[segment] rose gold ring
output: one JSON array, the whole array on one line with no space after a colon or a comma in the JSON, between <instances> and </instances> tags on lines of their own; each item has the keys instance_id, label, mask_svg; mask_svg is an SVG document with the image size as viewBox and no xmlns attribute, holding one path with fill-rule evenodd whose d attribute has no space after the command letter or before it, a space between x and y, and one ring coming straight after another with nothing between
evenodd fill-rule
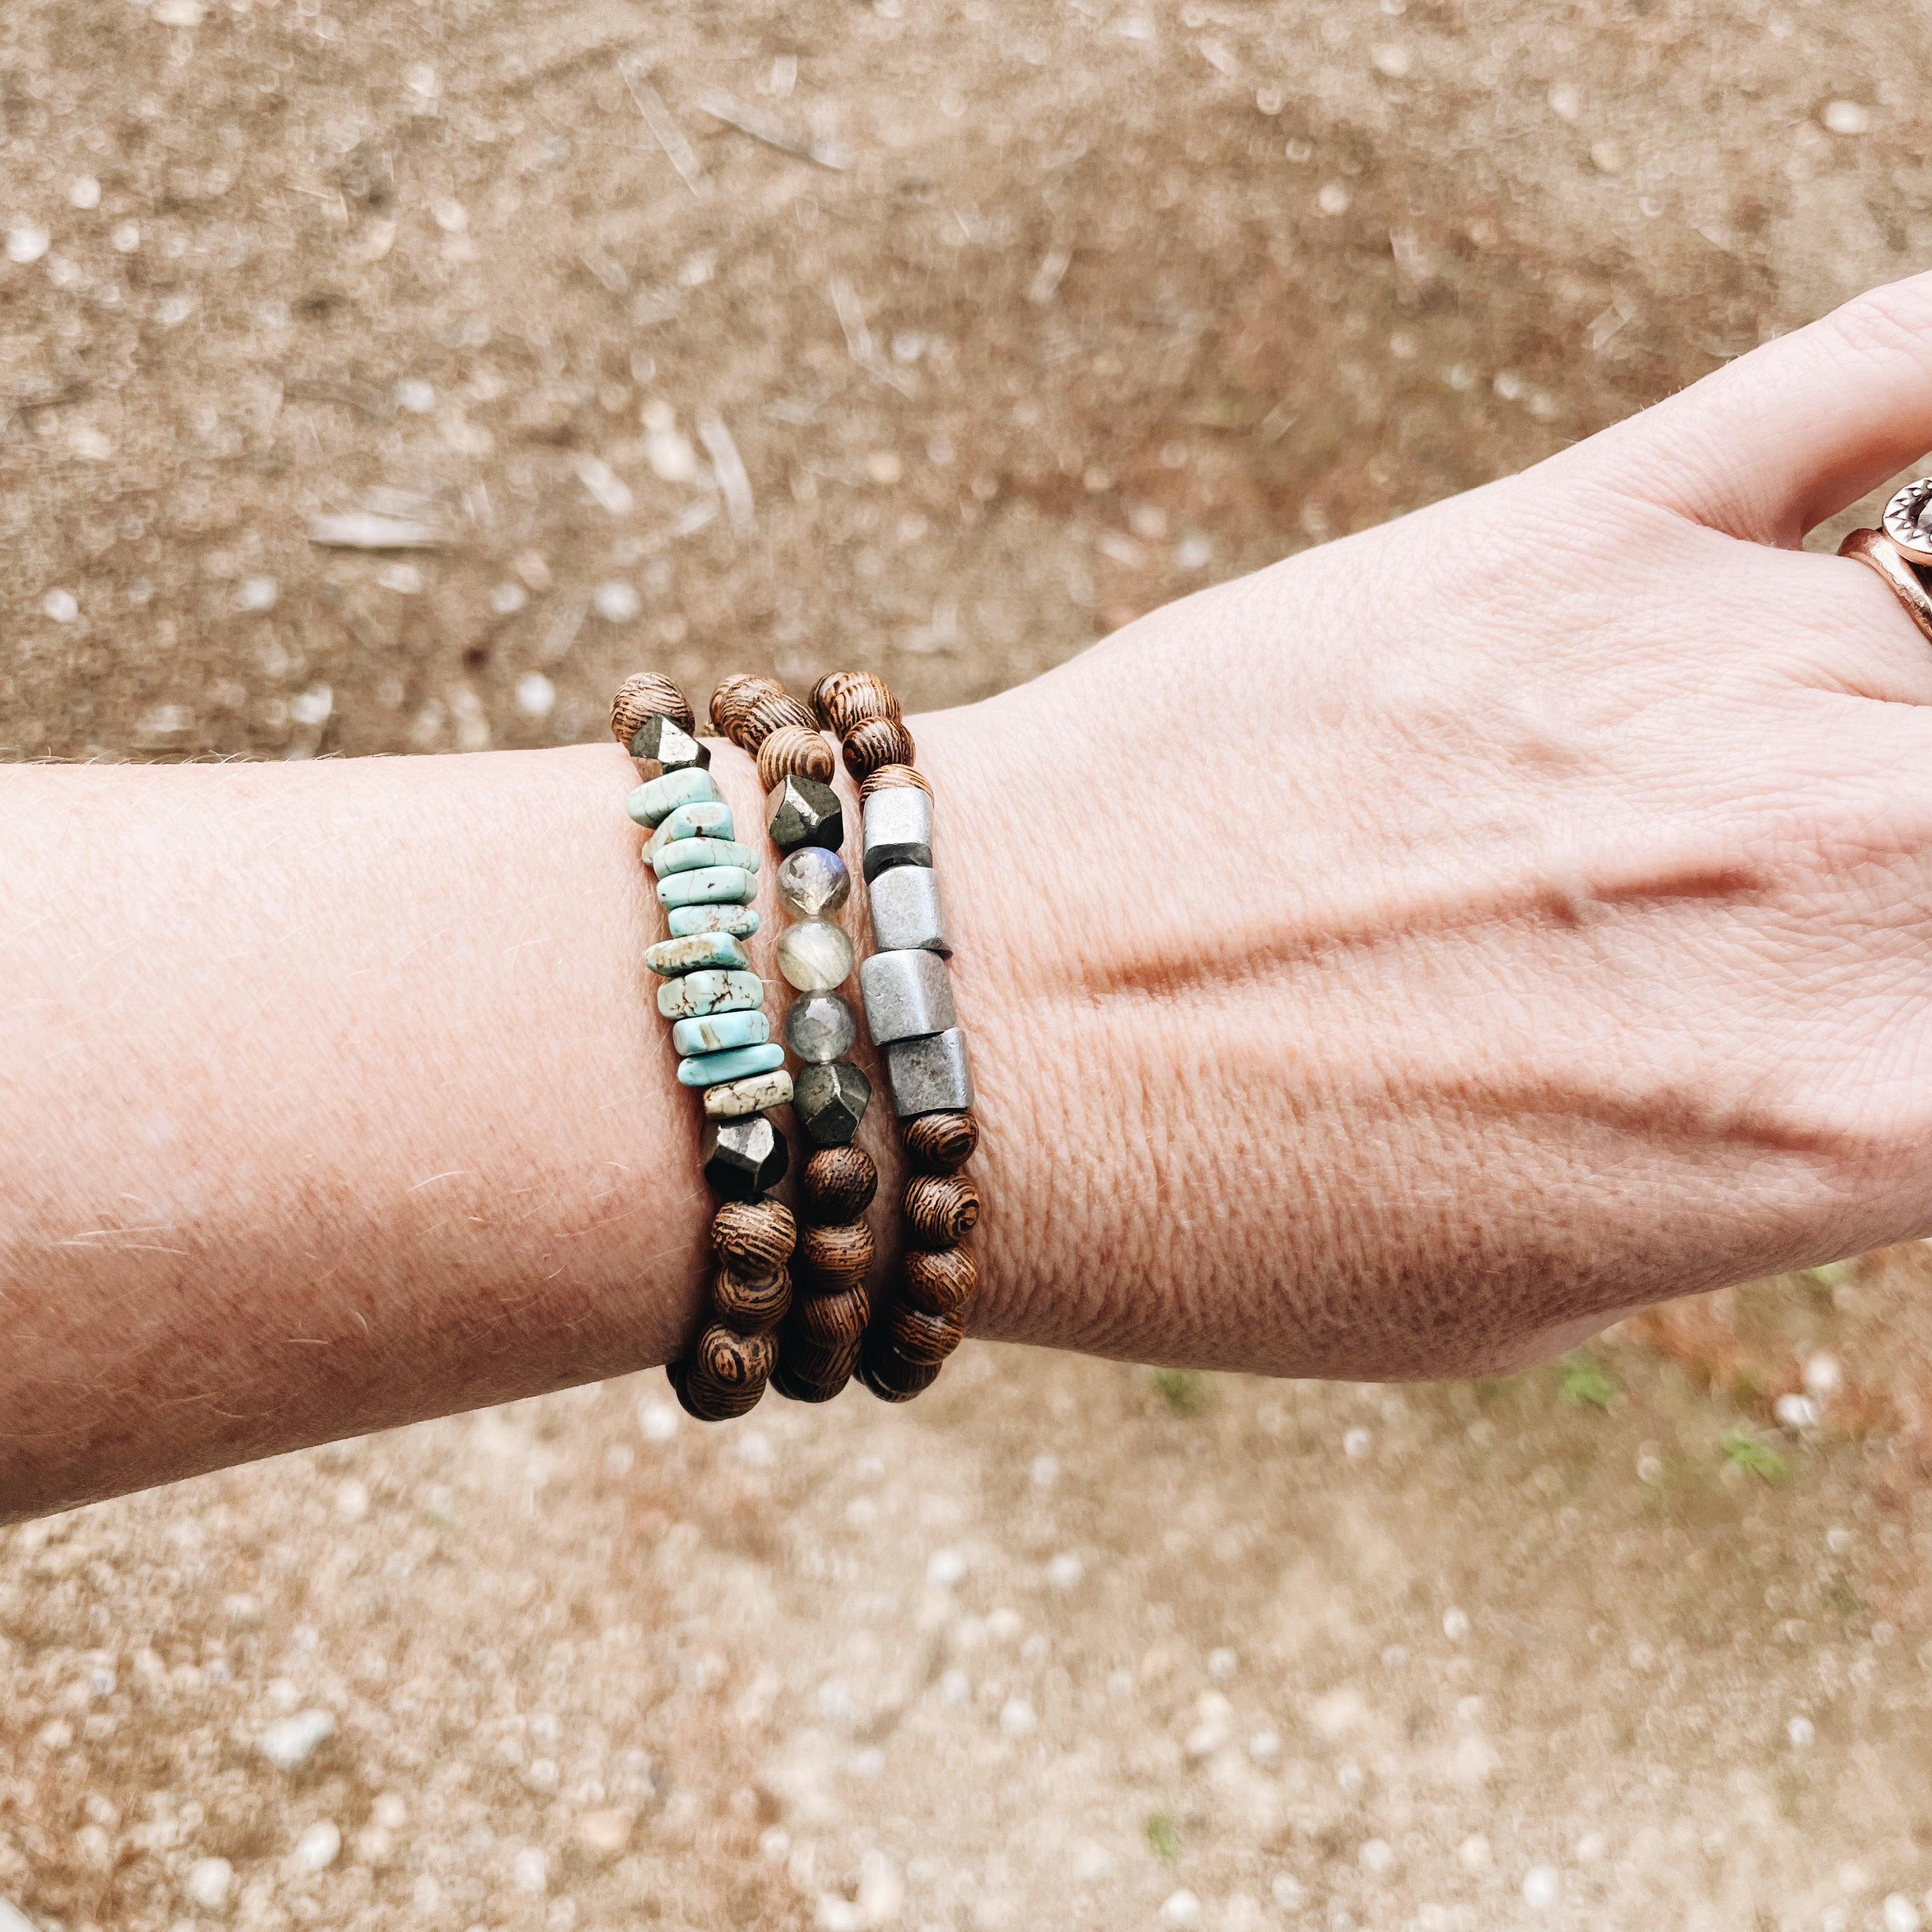
<instances>
[{"instance_id":1,"label":"rose gold ring","mask_svg":"<svg viewBox=\"0 0 1932 1932\"><path fill-rule=\"evenodd\" d=\"M1840 546L1838 555L1857 560L1876 572L1893 591L1928 642L1932 644L1932 597L1920 572L1932 565L1932 476L1910 484L1892 498L1883 515L1882 529L1862 529L1851 532Z\"/></svg>"}]
</instances>

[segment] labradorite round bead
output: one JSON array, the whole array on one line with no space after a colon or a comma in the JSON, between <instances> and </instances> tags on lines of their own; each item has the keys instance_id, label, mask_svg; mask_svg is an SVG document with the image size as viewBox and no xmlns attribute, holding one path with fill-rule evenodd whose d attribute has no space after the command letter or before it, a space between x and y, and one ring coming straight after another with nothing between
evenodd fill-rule
<instances>
[{"instance_id":1,"label":"labradorite round bead","mask_svg":"<svg viewBox=\"0 0 1932 1932\"><path fill-rule=\"evenodd\" d=\"M842 1058L855 1042L857 1034L856 1017L848 1001L834 993L815 993L801 996L789 1008L784 1022L785 1038L792 1051L808 1064L829 1064Z\"/></svg>"},{"instance_id":2,"label":"labradorite round bead","mask_svg":"<svg viewBox=\"0 0 1932 1932\"><path fill-rule=\"evenodd\" d=\"M840 856L820 846L806 846L794 851L782 862L776 878L780 899L788 910L803 918L815 919L842 908L850 895L850 874Z\"/></svg>"},{"instance_id":3,"label":"labradorite round bead","mask_svg":"<svg viewBox=\"0 0 1932 1932\"><path fill-rule=\"evenodd\" d=\"M827 921L809 920L791 926L780 937L777 960L784 977L796 988L807 994L831 991L850 976L854 961L851 940L841 928Z\"/></svg>"}]
</instances>

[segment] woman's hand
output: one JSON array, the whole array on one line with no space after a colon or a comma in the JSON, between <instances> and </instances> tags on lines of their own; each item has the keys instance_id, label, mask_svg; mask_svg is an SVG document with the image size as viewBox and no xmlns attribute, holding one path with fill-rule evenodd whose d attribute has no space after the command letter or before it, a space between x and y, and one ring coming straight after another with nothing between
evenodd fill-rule
<instances>
[{"instance_id":1,"label":"woman's hand","mask_svg":"<svg viewBox=\"0 0 1932 1932\"><path fill-rule=\"evenodd\" d=\"M955 969L986 1120L983 1334L1234 1369L1376 1377L1453 1375L1526 1360L1647 1302L1932 1232L1932 652L1872 572L1798 548L1805 531L1932 446L1932 276L1876 292L1538 469L1157 611L1051 676L989 703L916 722L962 940Z\"/></svg>"}]
</instances>

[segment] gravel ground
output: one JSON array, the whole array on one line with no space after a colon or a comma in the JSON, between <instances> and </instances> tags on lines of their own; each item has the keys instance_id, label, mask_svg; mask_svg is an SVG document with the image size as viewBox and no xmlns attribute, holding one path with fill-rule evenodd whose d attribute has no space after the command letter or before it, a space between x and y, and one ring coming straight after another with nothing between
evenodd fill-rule
<instances>
[{"instance_id":1,"label":"gravel ground","mask_svg":"<svg viewBox=\"0 0 1932 1932\"><path fill-rule=\"evenodd\" d=\"M1913 117L1929 57L1877 8L1654 0L1562 11L1493 0L1239 4L504 5L19 0L0 20L0 755L297 757L538 745L594 736L616 677L656 662L700 691L725 669L879 664L916 705L961 702L1031 675L1163 598L1529 463L1856 290L1928 259L1932 175ZM1704 1926L1911 1932L1932 1883L1928 1263L1916 1250L1682 1306L1514 1384L1403 1390L1173 1377L972 1344L934 1400L892 1413L859 1396L705 1434L678 1421L656 1374L311 1453L18 1529L0 1538L0 1892L40 1928L860 1928ZM410 548L344 547L376 517L412 526Z\"/></svg>"}]
</instances>

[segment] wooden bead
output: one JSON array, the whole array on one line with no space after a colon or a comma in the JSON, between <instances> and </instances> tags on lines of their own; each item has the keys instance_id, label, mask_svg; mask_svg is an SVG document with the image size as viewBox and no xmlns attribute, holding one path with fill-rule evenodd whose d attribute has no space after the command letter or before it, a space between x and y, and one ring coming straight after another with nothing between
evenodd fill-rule
<instances>
[{"instance_id":1,"label":"wooden bead","mask_svg":"<svg viewBox=\"0 0 1932 1932\"><path fill-rule=\"evenodd\" d=\"M800 1174L799 1206L808 1220L821 1223L857 1221L874 1197L878 1176L872 1158L856 1147L848 1145L819 1148L809 1156Z\"/></svg>"},{"instance_id":2,"label":"wooden bead","mask_svg":"<svg viewBox=\"0 0 1932 1932\"><path fill-rule=\"evenodd\" d=\"M915 755L914 741L904 724L894 719L878 718L860 724L843 739L843 758L848 770L856 780L863 781L874 772L888 764L910 765Z\"/></svg>"},{"instance_id":3,"label":"wooden bead","mask_svg":"<svg viewBox=\"0 0 1932 1932\"><path fill-rule=\"evenodd\" d=\"M926 1391L938 1379L942 1363L914 1364L908 1360L882 1336L862 1351L856 1372L864 1384L878 1400L896 1403L909 1401Z\"/></svg>"},{"instance_id":4,"label":"wooden bead","mask_svg":"<svg viewBox=\"0 0 1932 1932\"><path fill-rule=\"evenodd\" d=\"M687 733L696 734L696 719L688 700L672 680L655 673L637 673L625 680L613 699L610 722L614 736L627 749L647 716L656 712L674 718Z\"/></svg>"},{"instance_id":5,"label":"wooden bead","mask_svg":"<svg viewBox=\"0 0 1932 1932\"><path fill-rule=\"evenodd\" d=\"M816 1347L824 1348L856 1346L865 1332L871 1316L871 1297L864 1286L855 1286L832 1292L804 1295L794 1303L787 1334Z\"/></svg>"},{"instance_id":6,"label":"wooden bead","mask_svg":"<svg viewBox=\"0 0 1932 1932\"><path fill-rule=\"evenodd\" d=\"M701 1421L725 1420L747 1413L761 1397L777 1357L776 1337L769 1334L742 1336L714 1323L704 1331L691 1359L672 1364L669 1372L674 1388L687 1412Z\"/></svg>"},{"instance_id":7,"label":"wooden bead","mask_svg":"<svg viewBox=\"0 0 1932 1932\"><path fill-rule=\"evenodd\" d=\"M869 1226L861 1220L827 1226L808 1226L801 1232L797 1262L808 1283L817 1291L849 1288L862 1282L870 1272L875 1256L875 1242Z\"/></svg>"},{"instance_id":8,"label":"wooden bead","mask_svg":"<svg viewBox=\"0 0 1932 1932\"><path fill-rule=\"evenodd\" d=\"M964 1166L976 1149L980 1137L976 1118L970 1111L932 1113L908 1119L903 1123L902 1141L908 1160L915 1169L924 1174L952 1174Z\"/></svg>"},{"instance_id":9,"label":"wooden bead","mask_svg":"<svg viewBox=\"0 0 1932 1932\"><path fill-rule=\"evenodd\" d=\"M902 1263L901 1279L904 1298L912 1306L934 1316L962 1316L976 1292L978 1278L976 1258L971 1250L961 1246L932 1250L909 1249Z\"/></svg>"},{"instance_id":10,"label":"wooden bead","mask_svg":"<svg viewBox=\"0 0 1932 1932\"><path fill-rule=\"evenodd\" d=\"M832 748L817 728L784 725L772 732L758 748L756 757L760 788L768 794L787 775L808 777L824 784L832 781L836 765Z\"/></svg>"},{"instance_id":11,"label":"wooden bead","mask_svg":"<svg viewBox=\"0 0 1932 1932\"><path fill-rule=\"evenodd\" d=\"M712 1246L720 1262L748 1278L764 1278L783 1267L793 1252L796 1240L796 1224L790 1211L781 1203L766 1198L752 1202L727 1202L716 1211L711 1227Z\"/></svg>"},{"instance_id":12,"label":"wooden bead","mask_svg":"<svg viewBox=\"0 0 1932 1932\"><path fill-rule=\"evenodd\" d=\"M882 765L866 776L860 785L860 796L862 806L880 790L902 788L916 788L933 796L931 784L916 768L910 764L890 764Z\"/></svg>"},{"instance_id":13,"label":"wooden bead","mask_svg":"<svg viewBox=\"0 0 1932 1932\"><path fill-rule=\"evenodd\" d=\"M792 1286L789 1274L783 1267L763 1276L746 1275L728 1267L718 1270L712 1280L712 1309L717 1320L740 1334L749 1335L775 1328L785 1318L792 1300Z\"/></svg>"},{"instance_id":14,"label":"wooden bead","mask_svg":"<svg viewBox=\"0 0 1932 1932\"><path fill-rule=\"evenodd\" d=\"M713 691L708 706L710 718L715 730L729 738L732 724L758 697L784 694L783 687L770 677L740 673L724 679Z\"/></svg>"},{"instance_id":15,"label":"wooden bead","mask_svg":"<svg viewBox=\"0 0 1932 1932\"><path fill-rule=\"evenodd\" d=\"M819 679L811 694L812 708L826 728L842 739L861 724L880 718L898 722L902 716L900 704L884 679L870 672L834 672Z\"/></svg>"},{"instance_id":16,"label":"wooden bead","mask_svg":"<svg viewBox=\"0 0 1932 1932\"><path fill-rule=\"evenodd\" d=\"M904 1300L895 1301L888 1312L884 1332L894 1353L914 1366L938 1365L945 1360L965 1337L964 1317L958 1313L942 1316L928 1313Z\"/></svg>"},{"instance_id":17,"label":"wooden bead","mask_svg":"<svg viewBox=\"0 0 1932 1932\"><path fill-rule=\"evenodd\" d=\"M848 1384L857 1363L859 1343L831 1349L820 1348L788 1337L771 1378L770 1388L788 1400L820 1404L836 1398Z\"/></svg>"},{"instance_id":18,"label":"wooden bead","mask_svg":"<svg viewBox=\"0 0 1932 1932\"><path fill-rule=\"evenodd\" d=\"M920 1174L909 1180L904 1195L904 1209L909 1240L918 1246L932 1248L956 1246L976 1223L981 1204L976 1186L970 1179L956 1174Z\"/></svg>"}]
</instances>

